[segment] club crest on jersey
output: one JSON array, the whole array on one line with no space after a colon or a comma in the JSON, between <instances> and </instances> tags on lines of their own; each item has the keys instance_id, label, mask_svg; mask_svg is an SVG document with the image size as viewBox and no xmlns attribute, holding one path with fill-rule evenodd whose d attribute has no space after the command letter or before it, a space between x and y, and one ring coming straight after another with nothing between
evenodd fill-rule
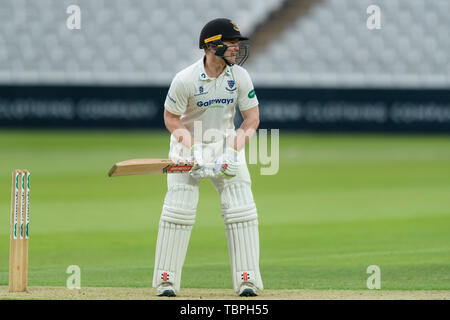
<instances>
[{"instance_id":1,"label":"club crest on jersey","mask_svg":"<svg viewBox=\"0 0 450 320\"><path fill-rule=\"evenodd\" d=\"M227 83L228 83L228 87L226 87L226 90L231 91L235 91L236 89L236 87L234 87L235 83L235 81L233 80L228 80Z\"/></svg>"}]
</instances>

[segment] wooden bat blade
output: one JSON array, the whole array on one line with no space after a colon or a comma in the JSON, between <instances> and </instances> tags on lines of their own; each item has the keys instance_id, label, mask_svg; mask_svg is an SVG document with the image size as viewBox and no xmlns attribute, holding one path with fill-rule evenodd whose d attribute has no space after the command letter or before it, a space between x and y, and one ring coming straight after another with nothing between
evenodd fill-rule
<instances>
[{"instance_id":1,"label":"wooden bat blade","mask_svg":"<svg viewBox=\"0 0 450 320\"><path fill-rule=\"evenodd\" d=\"M192 164L176 165L172 160L168 159L154 159L144 158L142 159L133 159L120 162L116 163L110 170L108 173L109 177L119 176L134 175L155 174L159 174L179 172L186 172L192 170Z\"/></svg>"}]
</instances>

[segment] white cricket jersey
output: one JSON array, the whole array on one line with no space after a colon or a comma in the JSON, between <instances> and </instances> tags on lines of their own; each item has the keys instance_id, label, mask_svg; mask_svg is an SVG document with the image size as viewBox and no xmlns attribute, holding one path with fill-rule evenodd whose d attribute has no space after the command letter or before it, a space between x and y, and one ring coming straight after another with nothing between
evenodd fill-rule
<instances>
[{"instance_id":1,"label":"white cricket jersey","mask_svg":"<svg viewBox=\"0 0 450 320\"><path fill-rule=\"evenodd\" d=\"M194 121L201 121L202 125L203 137L202 142L207 144L211 142L208 136L204 134L207 130L214 129L216 133L221 132L223 140L229 138L229 133L234 131L234 117L237 104L241 111L245 111L258 105L258 100L255 93L253 84L247 71L239 65L227 66L221 74L216 78L210 78L206 73L204 67L204 57L195 63L176 74L169 89L164 105L165 109L174 114L181 115L180 120L194 137ZM171 135L171 149L174 144L178 144L175 138Z\"/></svg>"}]
</instances>

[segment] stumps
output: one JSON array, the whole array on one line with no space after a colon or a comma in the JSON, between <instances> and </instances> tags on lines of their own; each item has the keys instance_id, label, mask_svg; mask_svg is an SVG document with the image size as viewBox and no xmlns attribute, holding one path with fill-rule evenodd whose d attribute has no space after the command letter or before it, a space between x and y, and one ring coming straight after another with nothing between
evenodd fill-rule
<instances>
[{"instance_id":1,"label":"stumps","mask_svg":"<svg viewBox=\"0 0 450 320\"><path fill-rule=\"evenodd\" d=\"M30 172L27 170L14 170L12 177L11 219L10 240L10 256L9 279L9 292L20 292L27 291L28 275L28 248L30 212L29 200L30 196Z\"/></svg>"}]
</instances>

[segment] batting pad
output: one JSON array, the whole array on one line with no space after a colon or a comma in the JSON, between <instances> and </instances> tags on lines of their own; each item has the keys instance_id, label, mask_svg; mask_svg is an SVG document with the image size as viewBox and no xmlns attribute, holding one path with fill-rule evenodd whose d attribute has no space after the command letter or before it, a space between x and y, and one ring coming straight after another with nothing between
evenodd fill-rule
<instances>
[{"instance_id":1,"label":"batting pad","mask_svg":"<svg viewBox=\"0 0 450 320\"><path fill-rule=\"evenodd\" d=\"M179 184L170 186L166 195L161 215L157 240L153 280L153 287L156 287L163 282L171 282L177 292L180 288L182 268L184 263L192 228L195 222L196 210L198 199L198 187L188 185Z\"/></svg>"},{"instance_id":2,"label":"batting pad","mask_svg":"<svg viewBox=\"0 0 450 320\"><path fill-rule=\"evenodd\" d=\"M221 191L219 191L221 202L222 214L225 224L247 221L257 219L257 212L250 186L248 183L240 182L234 183L226 184Z\"/></svg>"},{"instance_id":3,"label":"batting pad","mask_svg":"<svg viewBox=\"0 0 450 320\"><path fill-rule=\"evenodd\" d=\"M256 207L251 190L250 184L245 182L240 181L233 183L228 183L224 184L223 188L218 188L221 199L222 215L225 223L227 240L232 273L234 291L239 292L240 285L244 282L250 282L255 285L258 289L263 290L263 285L259 269L259 248L258 217Z\"/></svg>"},{"instance_id":4,"label":"batting pad","mask_svg":"<svg viewBox=\"0 0 450 320\"><path fill-rule=\"evenodd\" d=\"M257 220L227 224L226 227L226 232L233 279L233 287L235 292L239 292L240 285L244 282L250 282L260 290L263 290L263 285L259 269L259 243L258 224Z\"/></svg>"},{"instance_id":5,"label":"batting pad","mask_svg":"<svg viewBox=\"0 0 450 320\"><path fill-rule=\"evenodd\" d=\"M199 197L198 187L196 187L189 185L178 184L170 187L165 197L161 218L162 221L170 222L176 224L189 225L193 225L195 222L196 210Z\"/></svg>"},{"instance_id":6,"label":"batting pad","mask_svg":"<svg viewBox=\"0 0 450 320\"><path fill-rule=\"evenodd\" d=\"M193 226L177 225L169 222L161 221L159 227L156 250L153 283L153 287L156 287L163 282L168 282L172 283L176 291L180 290L182 267L184 263L191 232Z\"/></svg>"}]
</instances>

